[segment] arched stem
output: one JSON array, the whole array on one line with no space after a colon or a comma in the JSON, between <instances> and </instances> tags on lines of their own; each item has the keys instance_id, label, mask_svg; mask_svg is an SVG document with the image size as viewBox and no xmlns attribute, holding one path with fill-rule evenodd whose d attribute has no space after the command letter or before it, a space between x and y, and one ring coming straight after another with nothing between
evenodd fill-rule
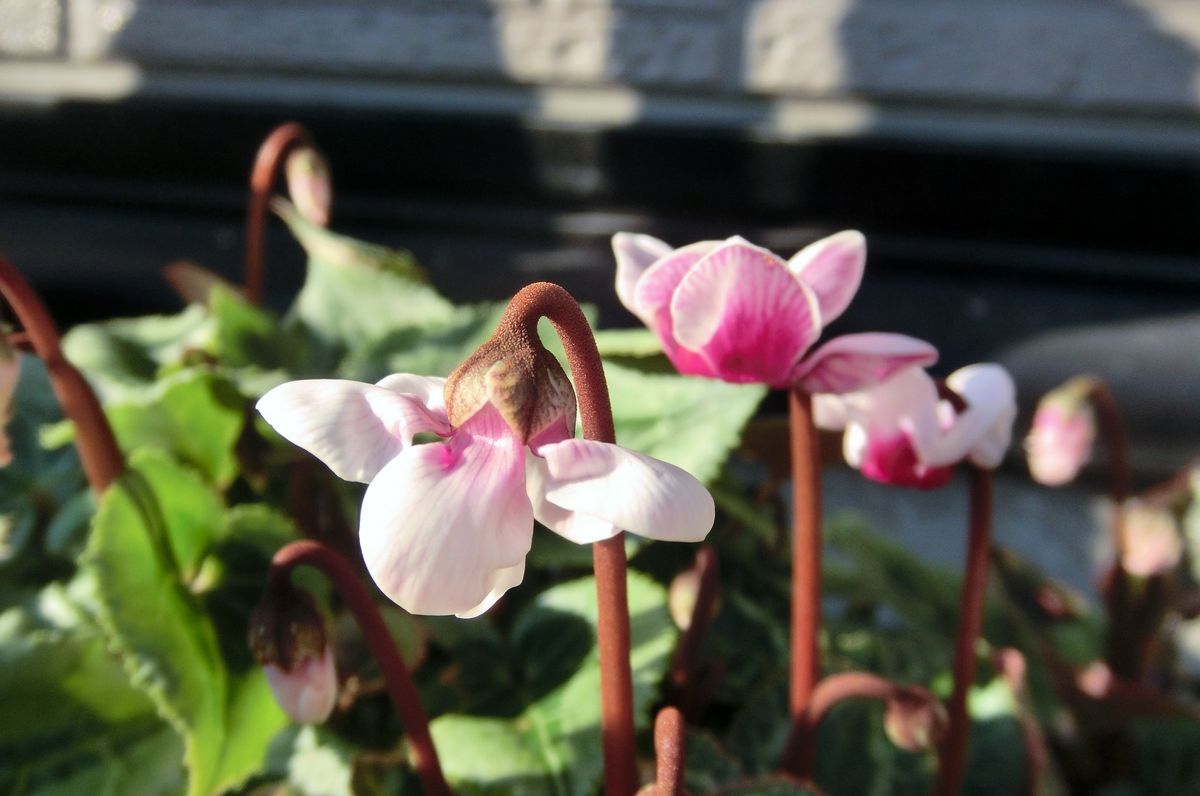
<instances>
[{"instance_id":1,"label":"arched stem","mask_svg":"<svg viewBox=\"0 0 1200 796\"><path fill-rule=\"evenodd\" d=\"M600 662L601 708L605 774L604 784L606 796L629 796L636 791L638 780L635 755L632 676L630 658L630 631L627 595L624 537L623 533L592 545L598 600L598 645ZM611 443L615 443L615 428L602 364L592 331L576 300L564 288L552 283L540 282L526 286L514 296L499 324L496 335L523 335L535 340L537 323L542 316L550 320L563 343L575 388L584 438Z\"/></svg>"},{"instance_id":2,"label":"arched stem","mask_svg":"<svg viewBox=\"0 0 1200 796\"><path fill-rule=\"evenodd\" d=\"M789 420L793 495L792 582L789 709L793 724L802 723L808 711L819 676L819 653L818 642L821 620L821 563L822 557L820 455L819 436L812 419L811 396L796 389L789 391ZM810 778L814 751L811 747L802 749L789 758L785 770L804 778Z\"/></svg>"},{"instance_id":3,"label":"arched stem","mask_svg":"<svg viewBox=\"0 0 1200 796\"><path fill-rule=\"evenodd\" d=\"M954 647L953 689L949 705L949 727L942 749L935 792L940 796L955 796L959 791L965 769L967 741L970 727L967 705L967 697L975 676L976 666L975 644L981 632L990 554L993 505L993 475L990 469L970 465L970 485L968 545L965 577L960 598L959 620Z\"/></svg>"},{"instance_id":4,"label":"arched stem","mask_svg":"<svg viewBox=\"0 0 1200 796\"><path fill-rule=\"evenodd\" d=\"M265 233L268 205L271 191L289 152L298 145L311 145L311 139L306 129L298 123L289 122L276 127L262 143L257 153L250 180L245 233L245 291L247 300L256 305L261 303L264 277Z\"/></svg>"},{"instance_id":5,"label":"arched stem","mask_svg":"<svg viewBox=\"0 0 1200 796\"><path fill-rule=\"evenodd\" d=\"M280 549L273 558L267 582L268 589L281 582L286 582L295 567L306 565L320 570L330 581L357 621L385 680L388 692L407 733L413 752L413 763L427 796L448 796L451 792L444 778L429 729L427 716L407 666L399 654L376 605L349 564L329 547L312 540L301 540L289 544Z\"/></svg>"},{"instance_id":6,"label":"arched stem","mask_svg":"<svg viewBox=\"0 0 1200 796\"><path fill-rule=\"evenodd\" d=\"M51 384L64 413L76 426L76 443L85 475L93 492L100 495L123 471L125 464L110 426L94 392L81 374L63 355L57 330L53 321L36 293L16 267L0 257L0 291L24 328L25 342L46 366Z\"/></svg>"}]
</instances>

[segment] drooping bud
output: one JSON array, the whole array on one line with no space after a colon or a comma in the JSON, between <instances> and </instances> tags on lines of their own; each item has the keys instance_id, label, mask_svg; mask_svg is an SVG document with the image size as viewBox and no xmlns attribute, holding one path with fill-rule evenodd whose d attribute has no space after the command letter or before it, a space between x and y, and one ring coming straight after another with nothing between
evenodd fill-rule
<instances>
[{"instance_id":1,"label":"drooping bud","mask_svg":"<svg viewBox=\"0 0 1200 796\"><path fill-rule=\"evenodd\" d=\"M264 671L275 699L288 716L298 723L322 723L331 713L336 702L338 686L332 651L328 643L323 617L307 594L285 583L276 583L269 586L263 600L252 612L248 639L251 649Z\"/></svg>"},{"instance_id":2,"label":"drooping bud","mask_svg":"<svg viewBox=\"0 0 1200 796\"><path fill-rule=\"evenodd\" d=\"M242 295L242 290L215 272L189 260L178 260L163 267L162 272L166 281L185 302L209 306L213 291L219 288L236 295Z\"/></svg>"},{"instance_id":3,"label":"drooping bud","mask_svg":"<svg viewBox=\"0 0 1200 796\"><path fill-rule=\"evenodd\" d=\"M916 686L897 689L886 701L884 721L885 732L893 744L907 752L922 753L935 749L940 743L946 732L949 722L947 711L940 701L926 689Z\"/></svg>"},{"instance_id":4,"label":"drooping bud","mask_svg":"<svg viewBox=\"0 0 1200 796\"><path fill-rule=\"evenodd\" d=\"M448 417L453 428L460 426L485 405L491 403L521 442L535 447L542 442L554 442L573 436L577 409L575 393L561 363L536 339L536 333L516 324L502 322L495 335L478 349L448 377L445 388L445 401Z\"/></svg>"},{"instance_id":5,"label":"drooping bud","mask_svg":"<svg viewBox=\"0 0 1200 796\"><path fill-rule=\"evenodd\" d=\"M1175 516L1170 510L1135 500L1126 501L1123 512L1121 531L1123 539L1122 568L1131 575L1146 578L1165 574L1175 569L1183 555L1183 540Z\"/></svg>"},{"instance_id":6,"label":"drooping bud","mask_svg":"<svg viewBox=\"0 0 1200 796\"><path fill-rule=\"evenodd\" d=\"M17 352L8 344L7 339L0 335L0 467L7 467L11 462L13 457L6 429L7 422L10 418L12 410L12 402L18 382L20 366L20 358Z\"/></svg>"},{"instance_id":7,"label":"drooping bud","mask_svg":"<svg viewBox=\"0 0 1200 796\"><path fill-rule=\"evenodd\" d=\"M310 146L300 146L290 152L285 165L285 172L289 195L302 217L313 224L324 227L329 223L332 199L331 172L325 159L318 150Z\"/></svg>"},{"instance_id":8,"label":"drooping bud","mask_svg":"<svg viewBox=\"0 0 1200 796\"><path fill-rule=\"evenodd\" d=\"M1089 377L1076 377L1048 393L1039 402L1030 432L1025 442L1028 464L1032 477L1040 483L1049 486L1058 486L1070 482L1090 459L1096 432L1096 420L1088 398L1094 381Z\"/></svg>"}]
</instances>

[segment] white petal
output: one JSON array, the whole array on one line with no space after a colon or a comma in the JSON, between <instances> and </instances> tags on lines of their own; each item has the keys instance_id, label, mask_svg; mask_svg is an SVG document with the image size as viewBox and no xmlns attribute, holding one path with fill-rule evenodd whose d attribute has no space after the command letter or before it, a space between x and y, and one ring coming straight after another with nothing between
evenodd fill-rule
<instances>
[{"instance_id":1,"label":"white petal","mask_svg":"<svg viewBox=\"0 0 1200 796\"><path fill-rule=\"evenodd\" d=\"M849 420L849 407L842 395L834 394L819 393L811 396L813 422L819 428L827 430L839 430L845 428Z\"/></svg>"},{"instance_id":2,"label":"white petal","mask_svg":"<svg viewBox=\"0 0 1200 796\"><path fill-rule=\"evenodd\" d=\"M856 422L851 422L847 425L843 439L843 453L846 463L852 467L857 468L861 467L864 456L869 440L865 427Z\"/></svg>"},{"instance_id":3,"label":"white petal","mask_svg":"<svg viewBox=\"0 0 1200 796\"><path fill-rule=\"evenodd\" d=\"M670 245L649 235L623 232L617 232L612 239L612 247L617 264L616 279L616 291L621 302L631 311L638 314L635 298L636 286L642 275L654 262L670 253L673 249Z\"/></svg>"},{"instance_id":4,"label":"white petal","mask_svg":"<svg viewBox=\"0 0 1200 796\"><path fill-rule=\"evenodd\" d=\"M327 646L320 657L306 656L297 662L291 671L286 671L270 663L262 668L276 701L292 720L302 724L315 724L324 722L333 711L338 693L338 685L332 650Z\"/></svg>"},{"instance_id":5,"label":"white petal","mask_svg":"<svg viewBox=\"0 0 1200 796\"><path fill-rule=\"evenodd\" d=\"M648 538L675 541L700 541L707 535L715 519L713 498L699 481L678 467L615 445L589 440L572 439L542 447L539 452L546 460L548 472L545 496L550 503L571 511L579 512Z\"/></svg>"},{"instance_id":6,"label":"white petal","mask_svg":"<svg viewBox=\"0 0 1200 796\"><path fill-rule=\"evenodd\" d=\"M817 241L804 248L788 261L788 268L805 282L816 295L819 302L822 323L826 326L843 313L852 300L860 286L865 266L866 254L866 241L862 233L854 230L846 230Z\"/></svg>"},{"instance_id":7,"label":"white petal","mask_svg":"<svg viewBox=\"0 0 1200 796\"><path fill-rule=\"evenodd\" d=\"M532 540L533 514L524 486L524 448L492 405L487 404L445 442L409 447L382 469L367 489L361 512L359 539L368 570L384 594L411 613L434 615L471 613L492 597L493 593L513 585L512 574L501 576L497 571L514 568L523 561Z\"/></svg>"},{"instance_id":8,"label":"white petal","mask_svg":"<svg viewBox=\"0 0 1200 796\"><path fill-rule=\"evenodd\" d=\"M458 618L468 619L478 617L488 610L510 589L520 584L523 580L525 569L525 561L523 560L516 565L494 571L490 579L491 585L490 591L481 603L466 611L455 613Z\"/></svg>"},{"instance_id":9,"label":"white petal","mask_svg":"<svg viewBox=\"0 0 1200 796\"><path fill-rule=\"evenodd\" d=\"M946 380L947 386L963 398L967 406L944 436L939 459L957 453L959 459L969 457L972 462L982 467L994 468L1000 464L1011 441L1013 423L1017 413L1015 386L1008 372L1001 366L989 363L966 366L949 375Z\"/></svg>"},{"instance_id":10,"label":"white petal","mask_svg":"<svg viewBox=\"0 0 1200 796\"><path fill-rule=\"evenodd\" d=\"M375 384L396 393L414 395L426 408L434 416L445 420L446 412L444 396L445 386L447 379L443 377L432 377L403 373L388 375Z\"/></svg>"},{"instance_id":11,"label":"white petal","mask_svg":"<svg viewBox=\"0 0 1200 796\"><path fill-rule=\"evenodd\" d=\"M861 440L856 440L859 455L866 444L867 437L877 435L890 436L901 430L908 435L919 460L927 464L925 456L934 452L941 436L937 413L938 397L937 388L931 377L921 368L913 367L898 372L885 381L869 389L841 395L849 423L848 429L859 426L855 433L861 435ZM847 461L851 461L850 448L846 448Z\"/></svg>"},{"instance_id":12,"label":"white petal","mask_svg":"<svg viewBox=\"0 0 1200 796\"><path fill-rule=\"evenodd\" d=\"M319 458L339 477L351 481L367 482L410 443L415 432L428 432L445 435L451 430L444 416L426 407L419 396L399 393L379 386L344 380L302 380L282 384L269 391L257 403L257 410L280 435Z\"/></svg>"},{"instance_id":13,"label":"white petal","mask_svg":"<svg viewBox=\"0 0 1200 796\"><path fill-rule=\"evenodd\" d=\"M610 523L585 513L569 510L549 502L546 498L546 485L549 478L549 466L544 458L529 452L526 462L526 483L527 493L533 506L534 517L543 525L567 539L578 544L588 544L610 538L620 533L622 529Z\"/></svg>"}]
</instances>

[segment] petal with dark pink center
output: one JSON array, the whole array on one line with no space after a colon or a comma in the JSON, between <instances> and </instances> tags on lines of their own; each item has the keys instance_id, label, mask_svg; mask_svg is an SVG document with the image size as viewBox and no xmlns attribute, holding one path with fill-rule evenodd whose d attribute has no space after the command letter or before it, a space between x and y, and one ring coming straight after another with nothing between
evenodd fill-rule
<instances>
[{"instance_id":1,"label":"petal with dark pink center","mask_svg":"<svg viewBox=\"0 0 1200 796\"><path fill-rule=\"evenodd\" d=\"M739 239L732 239L699 261L685 276L672 296L670 310L674 340L707 361L715 377L732 382L758 382L776 386L786 386L796 362L818 337L822 325L815 295L789 272L782 260L766 250Z\"/></svg>"},{"instance_id":2,"label":"petal with dark pink center","mask_svg":"<svg viewBox=\"0 0 1200 796\"><path fill-rule=\"evenodd\" d=\"M359 538L367 568L383 593L411 613L432 615L469 614L513 584L514 568L523 561L532 540L533 512L526 494L524 448L495 409L487 403L445 442L407 448L383 469L367 489L361 510Z\"/></svg>"}]
</instances>

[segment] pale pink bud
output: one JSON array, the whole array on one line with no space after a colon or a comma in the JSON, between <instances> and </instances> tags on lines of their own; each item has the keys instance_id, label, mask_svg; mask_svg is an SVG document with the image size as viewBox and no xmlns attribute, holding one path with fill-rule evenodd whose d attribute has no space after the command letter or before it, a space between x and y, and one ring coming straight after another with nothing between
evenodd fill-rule
<instances>
[{"instance_id":1,"label":"pale pink bud","mask_svg":"<svg viewBox=\"0 0 1200 796\"><path fill-rule=\"evenodd\" d=\"M1076 674L1076 684L1083 693L1095 699L1101 699L1108 694L1113 684L1113 674L1108 665L1101 661L1094 661Z\"/></svg>"},{"instance_id":2,"label":"pale pink bud","mask_svg":"<svg viewBox=\"0 0 1200 796\"><path fill-rule=\"evenodd\" d=\"M327 646L319 656L304 653L293 665L290 671L273 664L266 664L263 668L272 692L278 704L293 721L303 724L314 724L323 722L330 716L336 703L338 692L338 685L332 650Z\"/></svg>"},{"instance_id":3,"label":"pale pink bud","mask_svg":"<svg viewBox=\"0 0 1200 796\"><path fill-rule=\"evenodd\" d=\"M1049 486L1063 485L1073 480L1090 458L1096 433L1096 423L1093 410L1087 402L1087 393L1090 388L1090 380L1074 379L1044 396L1038 406L1026 444L1027 460L1032 477L1039 483Z\"/></svg>"},{"instance_id":4,"label":"pale pink bud","mask_svg":"<svg viewBox=\"0 0 1200 796\"><path fill-rule=\"evenodd\" d=\"M884 721L885 732L893 744L906 751L920 753L934 749L939 745L948 727L949 720L945 707L931 693L921 687L911 687L897 690L886 702Z\"/></svg>"},{"instance_id":5,"label":"pale pink bud","mask_svg":"<svg viewBox=\"0 0 1200 796\"><path fill-rule=\"evenodd\" d=\"M9 441L5 427L12 413L12 401L18 382L20 366L20 358L16 352L12 350L4 339L0 336L0 467L7 467L13 459Z\"/></svg>"},{"instance_id":6,"label":"pale pink bud","mask_svg":"<svg viewBox=\"0 0 1200 796\"><path fill-rule=\"evenodd\" d=\"M302 146L292 151L286 160L285 171L289 195L302 217L317 226L327 226L329 222L332 199L331 177L329 168L324 158L314 147Z\"/></svg>"},{"instance_id":7,"label":"pale pink bud","mask_svg":"<svg viewBox=\"0 0 1200 796\"><path fill-rule=\"evenodd\" d=\"M1146 578L1169 573L1178 565L1183 553L1183 541L1174 516L1170 511L1137 501L1129 501L1125 506L1121 525L1124 547L1122 558L1122 568L1131 575Z\"/></svg>"}]
</instances>

